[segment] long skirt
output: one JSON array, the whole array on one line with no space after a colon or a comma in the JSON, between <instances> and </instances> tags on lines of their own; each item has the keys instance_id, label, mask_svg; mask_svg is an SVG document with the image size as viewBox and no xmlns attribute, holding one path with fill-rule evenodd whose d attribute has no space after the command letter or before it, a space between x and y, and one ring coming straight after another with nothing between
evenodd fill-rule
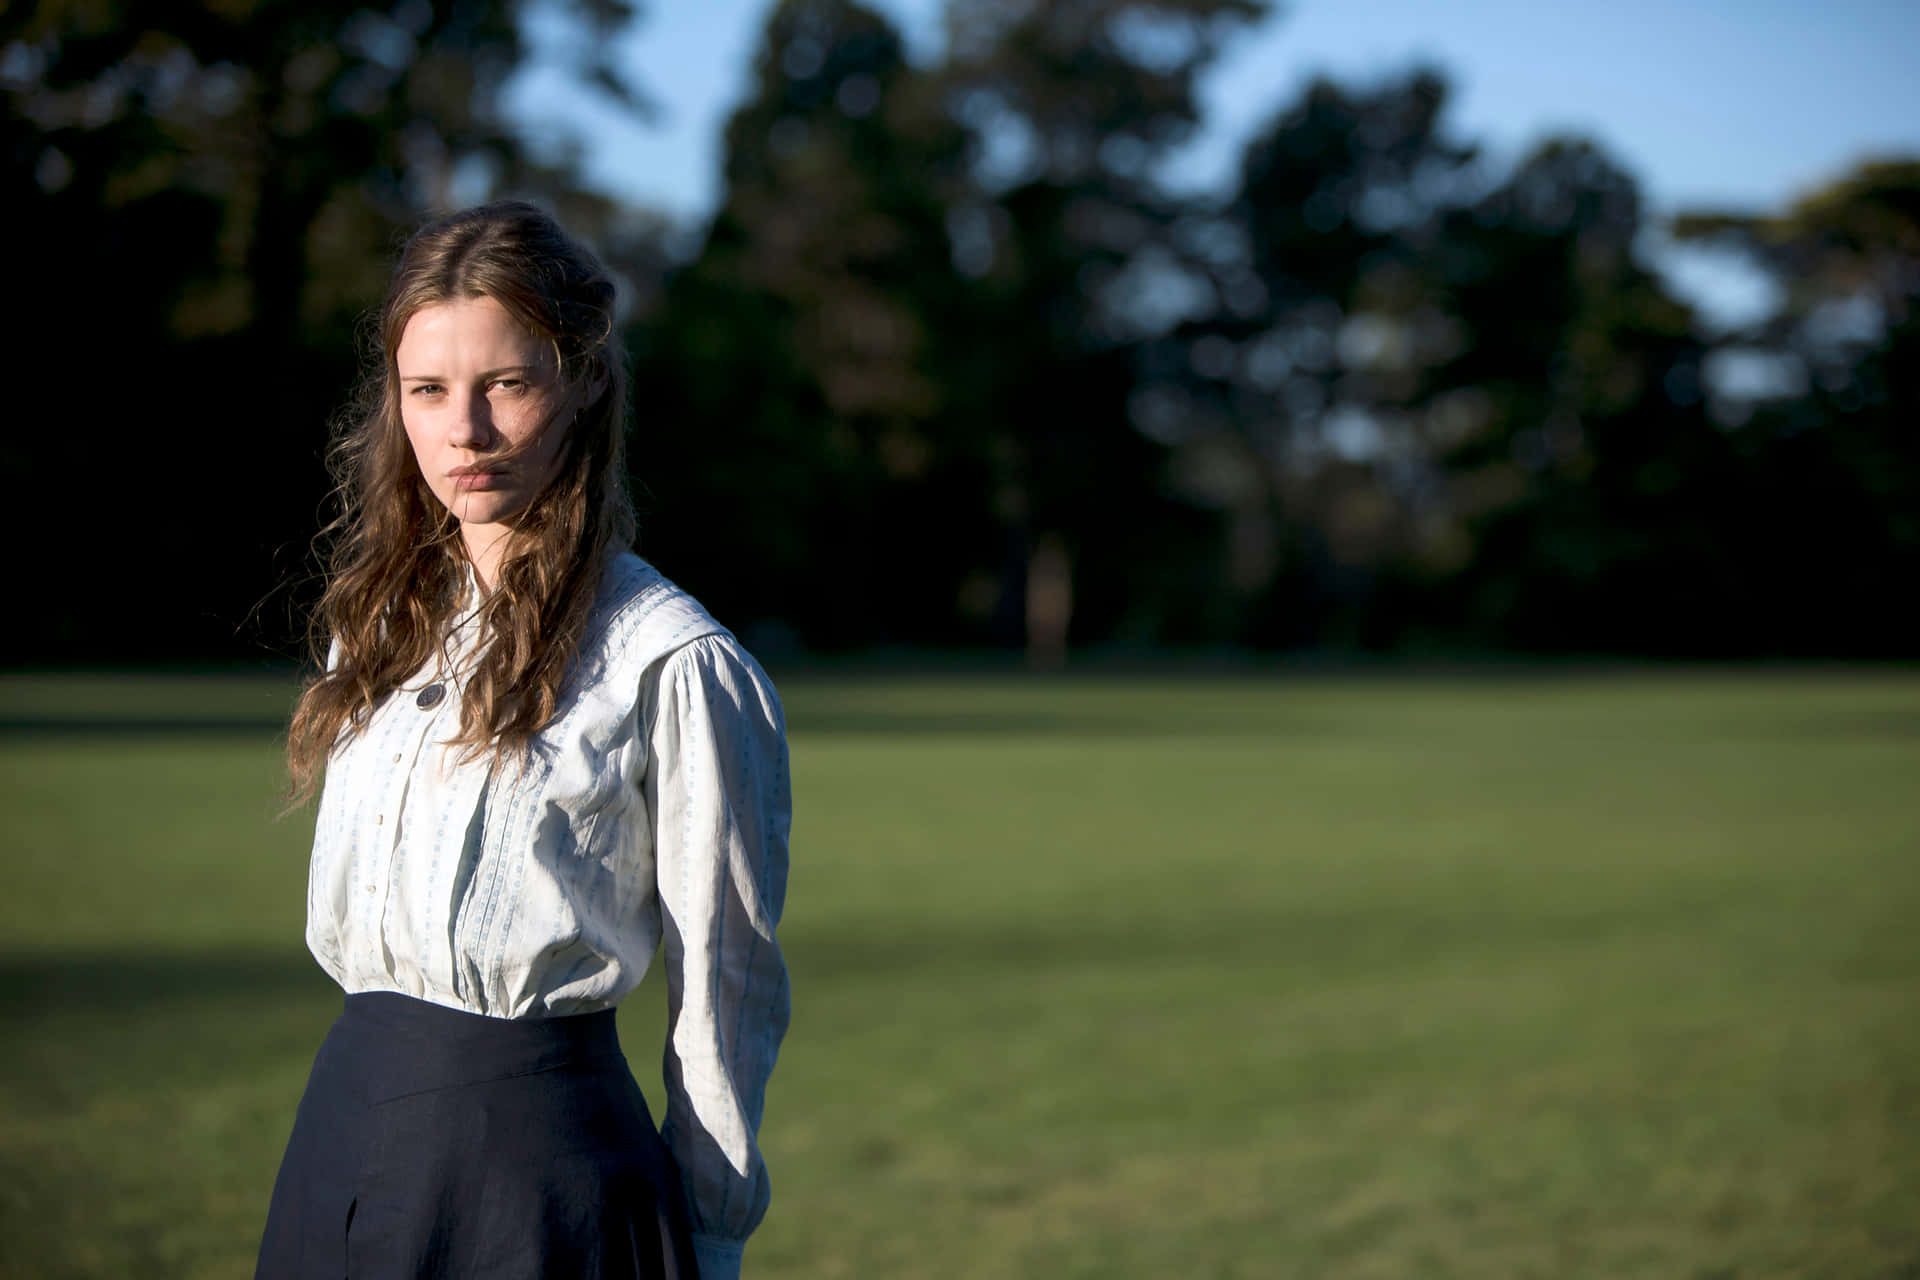
<instances>
[{"instance_id":1,"label":"long skirt","mask_svg":"<svg viewBox=\"0 0 1920 1280\"><path fill-rule=\"evenodd\" d=\"M585 1280L693 1280L697 1275L681 1182L619 1048L612 1011L543 1020L499 1020L386 992L350 995L317 1055L272 1196L256 1274L258 1280L393 1280L443 1276L503 1280L567 1277Z\"/></svg>"}]
</instances>

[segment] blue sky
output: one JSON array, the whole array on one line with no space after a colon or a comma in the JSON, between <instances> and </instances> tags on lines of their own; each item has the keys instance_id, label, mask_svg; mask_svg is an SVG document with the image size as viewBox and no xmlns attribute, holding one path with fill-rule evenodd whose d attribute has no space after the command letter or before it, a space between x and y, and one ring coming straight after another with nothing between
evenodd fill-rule
<instances>
[{"instance_id":1,"label":"blue sky","mask_svg":"<svg viewBox=\"0 0 1920 1280\"><path fill-rule=\"evenodd\" d=\"M1496 157L1515 154L1548 133L1572 131L1596 137L1639 179L1654 213L1705 206L1760 210L1775 207L1871 154L1920 154L1920 0L1671 0L1295 0L1230 47L1204 84L1209 128L1172 164L1168 177L1192 189L1229 182L1241 144L1317 71L1356 81L1386 76L1422 60L1439 67L1455 86L1450 118L1458 136L1483 142ZM564 34L536 27L555 53L512 86L511 111L533 128L577 135L590 182L691 224L701 221L717 202L720 131L744 92L770 0L652 0L642 21L619 42L619 60L662 109L648 126L624 119L579 92L561 70ZM943 0L868 0L900 25L917 57L938 55ZM1739 275L1698 261L1678 268L1737 311Z\"/></svg>"}]
</instances>

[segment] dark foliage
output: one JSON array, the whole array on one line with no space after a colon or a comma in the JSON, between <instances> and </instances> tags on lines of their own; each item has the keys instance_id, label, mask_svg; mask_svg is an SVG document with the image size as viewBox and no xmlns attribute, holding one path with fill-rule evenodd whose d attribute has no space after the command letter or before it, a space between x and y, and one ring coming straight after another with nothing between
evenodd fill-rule
<instances>
[{"instance_id":1,"label":"dark foliage","mask_svg":"<svg viewBox=\"0 0 1920 1280\"><path fill-rule=\"evenodd\" d=\"M917 65L887 21L851 0L788 0L776 5L725 144L723 201L696 254L670 265L660 222L584 189L555 147L532 149L499 116L500 89L525 58L519 0L135 5L62 1L0 15L0 135L27 370L1 455L17 496L6 517L18 568L6 661L211 660L290 652L324 501L324 427L354 376L356 319L378 296L397 239L426 211L503 193L532 194L592 240L630 286L642 549L765 649L1004 645L1055 664L1072 648L1245 647L1913 657L1920 634L1904 588L1920 570L1920 163L1869 163L1776 215L1691 214L1671 230L1745 255L1779 281L1786 304L1750 332L1710 333L1642 258L1647 219L1629 172L1590 139L1548 139L1512 167L1491 165L1447 124L1447 82L1428 68L1368 88L1312 83L1247 145L1235 190L1210 199L1174 197L1155 174L1200 123L1198 76L1264 5L1250 0L953 1L944 61ZM612 71L607 37L636 17L624 0L573 0L563 12L592 31L576 73L635 113L646 103Z\"/></svg>"}]
</instances>

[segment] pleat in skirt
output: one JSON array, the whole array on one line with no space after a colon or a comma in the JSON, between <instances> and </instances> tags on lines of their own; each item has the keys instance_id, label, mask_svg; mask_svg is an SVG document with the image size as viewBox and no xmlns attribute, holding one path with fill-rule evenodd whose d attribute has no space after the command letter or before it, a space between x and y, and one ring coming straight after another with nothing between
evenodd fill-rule
<instances>
[{"instance_id":1,"label":"pleat in skirt","mask_svg":"<svg viewBox=\"0 0 1920 1280\"><path fill-rule=\"evenodd\" d=\"M619 1047L612 1011L542 1020L499 1020L390 993L351 994L318 1053L273 1191L256 1274L257 1280L416 1280L440 1276L494 1280L695 1280L697 1273L681 1182Z\"/></svg>"}]
</instances>

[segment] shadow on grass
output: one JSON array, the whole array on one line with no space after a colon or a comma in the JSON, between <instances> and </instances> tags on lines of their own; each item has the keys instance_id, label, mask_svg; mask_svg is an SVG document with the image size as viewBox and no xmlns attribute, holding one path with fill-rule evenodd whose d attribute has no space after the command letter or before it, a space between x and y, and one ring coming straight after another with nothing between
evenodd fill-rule
<instances>
[{"instance_id":1,"label":"shadow on grass","mask_svg":"<svg viewBox=\"0 0 1920 1280\"><path fill-rule=\"evenodd\" d=\"M232 1002L256 1008L338 991L303 948L237 948L190 950L135 948L111 950L0 949L0 1017L11 1018L78 1009L111 1015L170 1005Z\"/></svg>"},{"instance_id":2,"label":"shadow on grass","mask_svg":"<svg viewBox=\"0 0 1920 1280\"><path fill-rule=\"evenodd\" d=\"M1784 718L1773 726L1774 736L1789 738L1830 739L1920 739L1920 710L1886 709L1882 710L1834 710L1823 714Z\"/></svg>"},{"instance_id":3,"label":"shadow on grass","mask_svg":"<svg viewBox=\"0 0 1920 1280\"><path fill-rule=\"evenodd\" d=\"M308 1060L341 1004L340 991L302 950L234 949L175 952L153 950L0 952L0 1036L10 1045L0 1064L10 1106L68 1107L88 1098L147 1095L155 1091L256 1077L263 1067Z\"/></svg>"},{"instance_id":4,"label":"shadow on grass","mask_svg":"<svg viewBox=\"0 0 1920 1280\"><path fill-rule=\"evenodd\" d=\"M0 1187L0 1275L66 1277L246 1274L266 1195L312 1056L340 1004L339 991L297 946L286 949L0 951L0 1129Z\"/></svg>"},{"instance_id":5,"label":"shadow on grass","mask_svg":"<svg viewBox=\"0 0 1920 1280\"><path fill-rule=\"evenodd\" d=\"M1259 959L1265 931L1232 927L1166 927L1146 922L1083 922L1071 927L1005 924L943 929L927 921L912 930L862 929L857 935L787 926L782 932L782 948L799 982L881 981L885 982L996 983L1028 976L1093 969L1190 964L1230 966Z\"/></svg>"},{"instance_id":6,"label":"shadow on grass","mask_svg":"<svg viewBox=\"0 0 1920 1280\"><path fill-rule=\"evenodd\" d=\"M0 718L0 739L43 738L135 738L241 736L276 737L285 731L284 717L243 716L199 717L103 717L97 718L16 716Z\"/></svg>"},{"instance_id":7,"label":"shadow on grass","mask_svg":"<svg viewBox=\"0 0 1920 1280\"><path fill-rule=\"evenodd\" d=\"M1730 897L1719 880L1707 878L1657 894L1612 898L1542 887L1451 891L1439 900L1417 891L1322 901L1217 894L1173 900L1158 912L1021 920L991 913L967 923L921 918L910 923L872 918L830 929L793 914L780 932L783 950L800 983L1007 984L1050 975L1148 971L1264 981L1280 989L1332 979L1407 981L1441 972L1498 973L1511 967L1515 955L1541 959L1578 958L1671 943L1714 950L1728 928L1773 928L1792 908L1767 897ZM1805 955L1781 954L1781 965L1805 963ZM1866 956L1861 942L1848 955Z\"/></svg>"},{"instance_id":8,"label":"shadow on grass","mask_svg":"<svg viewBox=\"0 0 1920 1280\"><path fill-rule=\"evenodd\" d=\"M1225 715L1185 715L1178 719L1093 710L973 711L941 711L801 708L792 713L789 727L795 735L1042 736L1160 738L1186 736L1306 736L1323 731L1323 725L1303 721L1289 724L1266 718Z\"/></svg>"}]
</instances>

